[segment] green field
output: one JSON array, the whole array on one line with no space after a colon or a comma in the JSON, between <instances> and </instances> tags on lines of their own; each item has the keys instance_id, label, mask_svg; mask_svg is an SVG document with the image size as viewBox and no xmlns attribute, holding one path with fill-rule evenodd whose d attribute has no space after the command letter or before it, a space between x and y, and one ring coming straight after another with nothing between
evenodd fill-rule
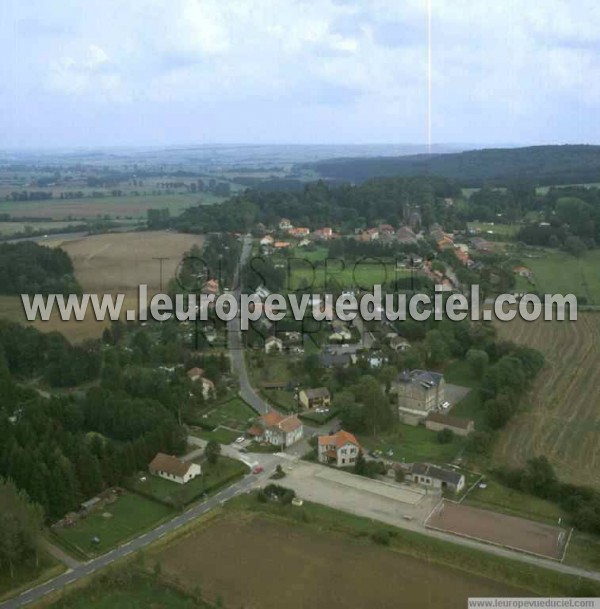
<instances>
[{"instance_id":1,"label":"green field","mask_svg":"<svg viewBox=\"0 0 600 609\"><path fill-rule=\"evenodd\" d=\"M91 556L102 554L130 538L140 534L153 527L172 514L172 510L167 506L132 493L127 493L117 499L114 503L96 511L72 526L54 530L56 536L66 542L67 546L72 545L84 554ZM100 539L100 544L95 544L91 541L95 535ZM104 517L104 514L111 514L111 517Z\"/></svg>"},{"instance_id":2,"label":"green field","mask_svg":"<svg viewBox=\"0 0 600 609\"><path fill-rule=\"evenodd\" d=\"M131 573L129 568L123 573L116 573L99 578L83 589L74 591L51 606L55 609L202 609L211 607L196 598L184 594L175 588L163 583L157 582L153 576Z\"/></svg>"},{"instance_id":3,"label":"green field","mask_svg":"<svg viewBox=\"0 0 600 609\"><path fill-rule=\"evenodd\" d=\"M436 463L450 463L457 457L464 446L464 439L455 435L451 443L443 444L439 443L437 439L437 433L420 426L416 427L397 423L392 431L374 436L362 435L358 437L360 444L370 450L381 450L384 454L384 458L396 461L409 463L422 461ZM389 450L393 450L393 455L387 456Z\"/></svg>"},{"instance_id":4,"label":"green field","mask_svg":"<svg viewBox=\"0 0 600 609\"><path fill-rule=\"evenodd\" d=\"M218 428L211 431L198 427L193 427L193 434L198 437L205 440L210 441L212 440L225 445L232 443L240 435L239 432L221 428Z\"/></svg>"},{"instance_id":5,"label":"green field","mask_svg":"<svg viewBox=\"0 0 600 609\"><path fill-rule=\"evenodd\" d=\"M241 431L244 431L255 417L256 413L250 406L239 397L236 397L220 404L210 411L204 420L208 425L223 426Z\"/></svg>"},{"instance_id":6,"label":"green field","mask_svg":"<svg viewBox=\"0 0 600 609\"><path fill-rule=\"evenodd\" d=\"M559 518L564 518L565 514L556 504L507 487L492 479L488 479L484 481L488 487L484 489L476 487L472 490L465 499L465 503L535 520L544 521L555 525Z\"/></svg>"},{"instance_id":7,"label":"green field","mask_svg":"<svg viewBox=\"0 0 600 609\"><path fill-rule=\"evenodd\" d=\"M487 222L468 222L468 229L476 230L485 235L490 236L502 237L509 240L513 238L521 227L519 224L503 224Z\"/></svg>"},{"instance_id":8,"label":"green field","mask_svg":"<svg viewBox=\"0 0 600 609\"><path fill-rule=\"evenodd\" d=\"M474 419L476 429L481 429L484 418L484 411L482 401L479 390L480 381L474 377L468 364L465 360L456 360L446 367L444 374L446 382L471 388L470 392L453 406L450 414L457 417Z\"/></svg>"},{"instance_id":9,"label":"green field","mask_svg":"<svg viewBox=\"0 0 600 609\"><path fill-rule=\"evenodd\" d=\"M563 294L572 293L579 297L586 297L589 304L600 304L600 249L587 251L580 259L560 251L554 250L540 251L539 257L523 257L522 262L533 271L535 286L535 291L543 293L556 293Z\"/></svg>"},{"instance_id":10,"label":"green field","mask_svg":"<svg viewBox=\"0 0 600 609\"><path fill-rule=\"evenodd\" d=\"M337 259L328 261L327 264L312 261L305 256L303 260L291 259L286 267L290 271L285 286L291 292L302 288L308 291L324 291L328 289L345 288L353 288L363 290L372 290L373 285L388 283L411 276L407 269L397 269L395 261L389 261L375 262L371 259L363 261L347 262Z\"/></svg>"},{"instance_id":11,"label":"green field","mask_svg":"<svg viewBox=\"0 0 600 609\"><path fill-rule=\"evenodd\" d=\"M184 506L196 500L204 493L210 494L228 482L242 476L248 471L246 466L241 462L221 455L216 464L212 465L206 461L201 461L202 475L183 485L152 475L145 475L145 481L141 481L139 477L131 481L131 488L144 494L152 496L158 500L176 506Z\"/></svg>"},{"instance_id":12,"label":"green field","mask_svg":"<svg viewBox=\"0 0 600 609\"><path fill-rule=\"evenodd\" d=\"M220 202L224 199L214 195L202 193L198 194L187 194L137 195L128 194L118 197L109 196L94 198L68 199L55 199L43 201L12 201L0 200L0 213L7 213L14 217L25 218L49 218L55 220L69 220L90 219L107 216L112 219L135 218L146 218L147 209L168 208L172 215L177 215L186 208L200 204L212 204Z\"/></svg>"}]
</instances>

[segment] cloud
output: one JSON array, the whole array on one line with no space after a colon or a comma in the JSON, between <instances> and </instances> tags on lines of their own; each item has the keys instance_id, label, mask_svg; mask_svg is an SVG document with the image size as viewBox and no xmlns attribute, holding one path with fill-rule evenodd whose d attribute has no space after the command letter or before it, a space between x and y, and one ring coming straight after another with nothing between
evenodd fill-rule
<instances>
[{"instance_id":1,"label":"cloud","mask_svg":"<svg viewBox=\"0 0 600 609\"><path fill-rule=\"evenodd\" d=\"M232 138L236 128L243 140L249 114L262 126L262 137L287 141L300 135L309 141L424 141L427 98L426 0L184 0L90 0L85 11L76 10L76 0L31 0L27 3L8 0L7 17L0 26L0 77L23 98L35 90L40 116L45 105L57 113L57 99L76 100L82 117L92 116L102 105L102 117L115 117L105 133L123 132L123 123L146 114L163 126L148 125L142 136L164 138L164 124L182 127L195 108L212 114L212 124L198 129L193 121L186 126L191 138ZM592 118L600 101L600 6L595 0L528 2L513 0L433 0L433 94L434 136L436 140L496 142L525 137L542 140L554 132L562 137L571 125L574 139L600 139L600 128L591 123L583 132L584 116ZM5 98L0 104L11 117L20 114L18 103ZM285 121L286 116L311 127L302 131ZM562 116L560 129L548 123ZM13 134L17 127L0 124ZM277 117L277 123L270 128L268 119Z\"/></svg>"}]
</instances>

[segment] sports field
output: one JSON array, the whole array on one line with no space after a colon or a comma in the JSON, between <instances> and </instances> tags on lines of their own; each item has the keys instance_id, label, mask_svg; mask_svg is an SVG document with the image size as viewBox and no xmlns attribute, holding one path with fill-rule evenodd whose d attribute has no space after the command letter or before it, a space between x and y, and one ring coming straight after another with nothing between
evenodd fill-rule
<instances>
[{"instance_id":1,"label":"sports field","mask_svg":"<svg viewBox=\"0 0 600 609\"><path fill-rule=\"evenodd\" d=\"M523 552L554 559L562 559L568 536L568 531L562 528L522 518L444 500L434 510L425 523L426 527Z\"/></svg>"}]
</instances>

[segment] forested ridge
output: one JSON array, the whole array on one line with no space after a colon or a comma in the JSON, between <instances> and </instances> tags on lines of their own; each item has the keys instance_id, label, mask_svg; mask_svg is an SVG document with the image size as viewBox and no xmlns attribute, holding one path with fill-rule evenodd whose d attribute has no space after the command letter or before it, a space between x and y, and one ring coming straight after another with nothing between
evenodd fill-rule
<instances>
[{"instance_id":1,"label":"forested ridge","mask_svg":"<svg viewBox=\"0 0 600 609\"><path fill-rule=\"evenodd\" d=\"M522 180L530 181L540 185L552 185L600 182L600 146L584 145L551 145L517 148L495 148L437 155L416 155L396 157L362 158L347 158L326 160L298 165L299 169L311 170L324 178L347 182L361 182L375 177L438 176L460 181L463 186L479 187L485 185L503 186L511 182Z\"/></svg>"}]
</instances>

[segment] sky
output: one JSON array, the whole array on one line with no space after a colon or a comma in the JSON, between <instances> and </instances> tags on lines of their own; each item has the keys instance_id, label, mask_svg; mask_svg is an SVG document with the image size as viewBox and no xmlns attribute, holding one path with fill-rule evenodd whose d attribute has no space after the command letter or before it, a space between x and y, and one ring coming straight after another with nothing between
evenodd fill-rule
<instances>
[{"instance_id":1,"label":"sky","mask_svg":"<svg viewBox=\"0 0 600 609\"><path fill-rule=\"evenodd\" d=\"M427 0L0 0L0 148L33 148L226 143L298 143L303 144L426 143L428 97ZM600 3L596 0L432 0L432 142L495 144L600 143Z\"/></svg>"}]
</instances>

